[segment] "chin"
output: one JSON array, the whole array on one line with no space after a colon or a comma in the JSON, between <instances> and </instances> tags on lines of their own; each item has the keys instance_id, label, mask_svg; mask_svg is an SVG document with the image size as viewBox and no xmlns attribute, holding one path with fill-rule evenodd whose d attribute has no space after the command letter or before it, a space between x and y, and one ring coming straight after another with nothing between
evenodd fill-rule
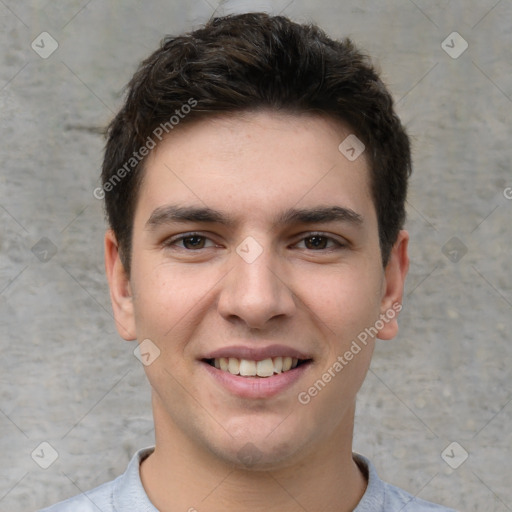
<instances>
[{"instance_id":1,"label":"chin","mask_svg":"<svg viewBox=\"0 0 512 512\"><path fill-rule=\"evenodd\" d=\"M222 456L226 462L240 470L257 471L269 471L282 469L292 465L297 456L296 450L292 450L289 446L277 448L273 445L268 444L262 449L250 441L240 446L236 451L231 450L229 453L216 454Z\"/></svg>"},{"instance_id":2,"label":"chin","mask_svg":"<svg viewBox=\"0 0 512 512\"><path fill-rule=\"evenodd\" d=\"M305 443L304 432L294 434L287 429L280 432L274 423L271 428L259 429L258 430L247 428L244 432L232 437L224 438L223 442L210 444L209 448L216 456L239 469L244 469L254 471L265 471L281 469L296 463L301 456Z\"/></svg>"}]
</instances>

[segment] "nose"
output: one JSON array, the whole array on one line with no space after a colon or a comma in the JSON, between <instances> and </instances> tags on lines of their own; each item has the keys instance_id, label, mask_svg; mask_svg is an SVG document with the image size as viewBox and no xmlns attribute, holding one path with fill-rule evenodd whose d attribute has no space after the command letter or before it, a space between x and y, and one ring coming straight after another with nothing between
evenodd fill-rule
<instances>
[{"instance_id":1,"label":"nose","mask_svg":"<svg viewBox=\"0 0 512 512\"><path fill-rule=\"evenodd\" d=\"M218 309L221 316L232 322L237 320L246 324L247 328L262 329L269 326L270 321L279 317L283 319L292 316L295 310L296 306L291 288L286 282L286 277L283 265L279 264L278 257L266 248L254 261L244 258L237 253L233 253L233 266L223 282L223 287L219 295Z\"/></svg>"}]
</instances>

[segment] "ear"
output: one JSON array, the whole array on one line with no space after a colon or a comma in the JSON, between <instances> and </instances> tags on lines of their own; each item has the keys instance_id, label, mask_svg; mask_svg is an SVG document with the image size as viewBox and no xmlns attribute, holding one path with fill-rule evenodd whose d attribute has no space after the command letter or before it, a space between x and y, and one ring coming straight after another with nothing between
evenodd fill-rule
<instances>
[{"instance_id":1,"label":"ear","mask_svg":"<svg viewBox=\"0 0 512 512\"><path fill-rule=\"evenodd\" d=\"M136 331L135 327L133 297L130 281L120 257L118 244L113 230L108 230L105 235L105 267L110 290L110 297L117 329L121 337L129 341L136 339Z\"/></svg>"},{"instance_id":2,"label":"ear","mask_svg":"<svg viewBox=\"0 0 512 512\"><path fill-rule=\"evenodd\" d=\"M384 324L383 328L379 330L377 337L385 340L389 340L395 337L398 331L398 326L397 317L402 308L402 303L405 280L409 267L408 245L409 235L407 231L401 230L393 247L387 264L385 270L382 299L381 300L381 319Z\"/></svg>"}]
</instances>

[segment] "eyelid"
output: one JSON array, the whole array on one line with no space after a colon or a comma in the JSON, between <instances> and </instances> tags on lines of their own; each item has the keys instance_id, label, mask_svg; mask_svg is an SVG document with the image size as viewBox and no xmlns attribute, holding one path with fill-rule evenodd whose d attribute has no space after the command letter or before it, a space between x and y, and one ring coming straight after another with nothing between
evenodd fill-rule
<instances>
[{"instance_id":1,"label":"eyelid","mask_svg":"<svg viewBox=\"0 0 512 512\"><path fill-rule=\"evenodd\" d=\"M319 236L327 239L337 244L341 247L345 247L349 245L349 243L346 239L337 237L329 233L318 231L312 231L308 232L300 233L300 239L295 243L297 243L311 237L315 236Z\"/></svg>"},{"instance_id":2,"label":"eyelid","mask_svg":"<svg viewBox=\"0 0 512 512\"><path fill-rule=\"evenodd\" d=\"M309 236L322 236L328 238L332 238L333 240L337 240L337 235L331 234L333 233L322 231L309 231L299 234L305 238Z\"/></svg>"},{"instance_id":3,"label":"eyelid","mask_svg":"<svg viewBox=\"0 0 512 512\"><path fill-rule=\"evenodd\" d=\"M176 242L179 242L187 238L195 236L201 237L205 239L210 241L216 245L218 245L211 237L206 235L202 232L190 231L192 232L181 233L168 238L163 241L163 245L167 247L176 245Z\"/></svg>"}]
</instances>

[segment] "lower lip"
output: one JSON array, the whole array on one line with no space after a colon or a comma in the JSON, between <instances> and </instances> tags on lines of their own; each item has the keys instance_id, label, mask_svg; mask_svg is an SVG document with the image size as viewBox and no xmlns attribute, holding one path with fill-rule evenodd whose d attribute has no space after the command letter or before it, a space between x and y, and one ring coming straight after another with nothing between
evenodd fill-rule
<instances>
[{"instance_id":1,"label":"lower lip","mask_svg":"<svg viewBox=\"0 0 512 512\"><path fill-rule=\"evenodd\" d=\"M294 383L298 381L308 369L311 363L307 362L291 370L268 377L243 377L238 375L234 375L226 371L220 370L201 360L201 363L213 378L231 393L243 398L250 398L254 399L263 398L268 398L276 395L291 387Z\"/></svg>"}]
</instances>

